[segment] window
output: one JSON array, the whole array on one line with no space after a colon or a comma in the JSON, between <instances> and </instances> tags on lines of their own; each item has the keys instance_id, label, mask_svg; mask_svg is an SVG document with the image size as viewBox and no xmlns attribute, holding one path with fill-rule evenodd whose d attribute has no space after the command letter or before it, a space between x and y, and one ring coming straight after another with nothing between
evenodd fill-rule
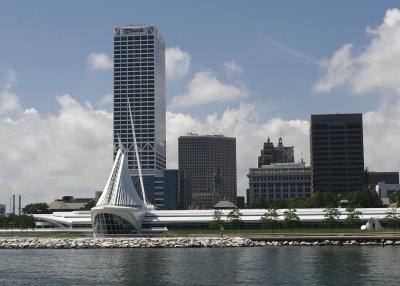
<instances>
[{"instance_id":1,"label":"window","mask_svg":"<svg viewBox=\"0 0 400 286\"><path fill-rule=\"evenodd\" d=\"M137 230L131 223L124 219L116 215L107 213L102 213L95 216L94 222L94 230L96 234L101 235L110 235L129 234L133 234L137 232Z\"/></svg>"}]
</instances>

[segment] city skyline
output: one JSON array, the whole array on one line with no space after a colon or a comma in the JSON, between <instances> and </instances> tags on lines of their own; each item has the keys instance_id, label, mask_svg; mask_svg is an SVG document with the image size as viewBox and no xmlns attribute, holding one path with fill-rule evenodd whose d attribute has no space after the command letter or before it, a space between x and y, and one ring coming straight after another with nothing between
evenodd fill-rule
<instances>
[{"instance_id":1,"label":"city skyline","mask_svg":"<svg viewBox=\"0 0 400 286\"><path fill-rule=\"evenodd\" d=\"M349 3L316 3L311 1L278 3L270 2L248 4L243 1L232 3L228 1L193 3L164 2L136 3L124 2L125 9L119 9L110 3L99 1L96 6L75 2L51 2L5 1L0 16L0 34L5 40L0 48L0 149L2 161L0 168L0 203L7 203L12 194L22 195L23 202L50 201L63 195L88 196L103 187L112 163L112 56L111 33L113 28L127 23L156 25L166 40L167 100L167 168L177 168L177 138L190 132L201 134L220 134L237 138L238 195L244 195L248 182L246 175L249 168L256 167L258 152L269 135L274 142L281 136L287 145L295 147L295 161L299 161L302 156L309 165L309 122L311 114L363 112L365 166L377 171L398 171L400 158L395 149L400 138L397 132L400 123L396 116L400 107L397 70L400 51L400 11L391 2L367 3L356 1ZM214 11L225 10L222 16Z\"/></svg>"}]
</instances>

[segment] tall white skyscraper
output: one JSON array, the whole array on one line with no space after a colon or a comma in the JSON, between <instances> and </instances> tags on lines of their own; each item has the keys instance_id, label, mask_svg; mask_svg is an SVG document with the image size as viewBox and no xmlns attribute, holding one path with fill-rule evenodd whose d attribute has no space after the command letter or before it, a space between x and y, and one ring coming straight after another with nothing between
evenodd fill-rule
<instances>
[{"instance_id":1,"label":"tall white skyscraper","mask_svg":"<svg viewBox=\"0 0 400 286\"><path fill-rule=\"evenodd\" d=\"M144 25L129 25L113 29L114 41L114 114L113 128L114 158L119 136L123 145L127 149L128 165L131 172L136 169L132 130L130 122L128 103L128 98L130 102L142 168L145 173L151 173L156 170L164 170L166 166L166 115L165 92L165 42L156 27Z\"/></svg>"}]
</instances>

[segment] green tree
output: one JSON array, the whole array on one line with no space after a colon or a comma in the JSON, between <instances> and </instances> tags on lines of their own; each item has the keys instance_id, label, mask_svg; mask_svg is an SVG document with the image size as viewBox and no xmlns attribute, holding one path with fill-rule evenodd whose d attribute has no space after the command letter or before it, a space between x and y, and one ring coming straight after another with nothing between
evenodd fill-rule
<instances>
[{"instance_id":1,"label":"green tree","mask_svg":"<svg viewBox=\"0 0 400 286\"><path fill-rule=\"evenodd\" d=\"M400 218L397 212L397 209L395 208L391 208L390 210L386 211L386 215L384 221L389 225L393 226L393 228L394 234L395 234L397 226L398 226L400 222Z\"/></svg>"},{"instance_id":2,"label":"green tree","mask_svg":"<svg viewBox=\"0 0 400 286\"><path fill-rule=\"evenodd\" d=\"M338 206L338 196L336 196L329 191L323 194L323 207L328 208L334 208Z\"/></svg>"},{"instance_id":3,"label":"green tree","mask_svg":"<svg viewBox=\"0 0 400 286\"><path fill-rule=\"evenodd\" d=\"M0 228L6 228L6 218L7 220L6 216L0 216Z\"/></svg>"},{"instance_id":4,"label":"green tree","mask_svg":"<svg viewBox=\"0 0 400 286\"><path fill-rule=\"evenodd\" d=\"M280 199L276 201L272 201L268 204L268 208L283 209L284 209L289 207L289 204L288 200L284 199Z\"/></svg>"},{"instance_id":5,"label":"green tree","mask_svg":"<svg viewBox=\"0 0 400 286\"><path fill-rule=\"evenodd\" d=\"M284 213L284 218L283 225L286 227L291 228L291 229L293 233L293 228L294 226L298 226L300 224L300 220L296 213L297 211L296 209L292 208L285 210Z\"/></svg>"},{"instance_id":6,"label":"green tree","mask_svg":"<svg viewBox=\"0 0 400 286\"><path fill-rule=\"evenodd\" d=\"M389 197L389 201L391 204L400 202L400 190L395 191L397 192L392 193Z\"/></svg>"},{"instance_id":7,"label":"green tree","mask_svg":"<svg viewBox=\"0 0 400 286\"><path fill-rule=\"evenodd\" d=\"M348 201L349 199L349 205L350 207L361 208L373 208L382 207L382 201L377 193L374 189L365 189L363 190L349 193L344 196Z\"/></svg>"},{"instance_id":8,"label":"green tree","mask_svg":"<svg viewBox=\"0 0 400 286\"><path fill-rule=\"evenodd\" d=\"M250 208L254 208L259 209L266 208L268 204L265 200L266 199L260 198L262 199L257 199L250 207Z\"/></svg>"},{"instance_id":9,"label":"green tree","mask_svg":"<svg viewBox=\"0 0 400 286\"><path fill-rule=\"evenodd\" d=\"M91 210L91 208L95 207L97 202L94 200L89 201L88 203L86 203L84 207L80 208L80 210Z\"/></svg>"},{"instance_id":10,"label":"green tree","mask_svg":"<svg viewBox=\"0 0 400 286\"><path fill-rule=\"evenodd\" d=\"M5 220L5 228L8 229L12 229L18 227L18 216L15 214L11 214L13 213L9 214L8 215Z\"/></svg>"},{"instance_id":11,"label":"green tree","mask_svg":"<svg viewBox=\"0 0 400 286\"><path fill-rule=\"evenodd\" d=\"M361 220L360 217L362 214L362 212L361 211L357 211L355 208L349 207L347 209L346 207L347 216L345 220L344 219L344 224L348 226L354 227L355 225L359 225L361 224Z\"/></svg>"},{"instance_id":12,"label":"green tree","mask_svg":"<svg viewBox=\"0 0 400 286\"><path fill-rule=\"evenodd\" d=\"M242 214L238 208L234 208L228 213L227 217L230 222L231 225L234 229L236 235L236 232L237 228L243 225L243 221L241 217L242 215Z\"/></svg>"},{"instance_id":13,"label":"green tree","mask_svg":"<svg viewBox=\"0 0 400 286\"><path fill-rule=\"evenodd\" d=\"M22 209L22 213L25 214L47 214L51 213L49 209L49 205L46 203L32 203L27 205Z\"/></svg>"},{"instance_id":14,"label":"green tree","mask_svg":"<svg viewBox=\"0 0 400 286\"><path fill-rule=\"evenodd\" d=\"M18 218L18 225L21 230L31 228L32 230L35 226L35 224L34 219L32 215L20 215Z\"/></svg>"},{"instance_id":15,"label":"green tree","mask_svg":"<svg viewBox=\"0 0 400 286\"><path fill-rule=\"evenodd\" d=\"M222 214L223 215L222 211L219 210L215 210L213 214L213 218L209 223L210 228L214 228L219 229L223 226Z\"/></svg>"},{"instance_id":16,"label":"green tree","mask_svg":"<svg viewBox=\"0 0 400 286\"><path fill-rule=\"evenodd\" d=\"M309 201L310 206L313 208L319 208L324 207L324 202L322 194L319 192L314 192L311 197Z\"/></svg>"},{"instance_id":17,"label":"green tree","mask_svg":"<svg viewBox=\"0 0 400 286\"><path fill-rule=\"evenodd\" d=\"M336 223L338 220L341 214L341 213L338 208L325 208L324 211L324 218L322 222L323 224L328 225L332 234L332 225Z\"/></svg>"},{"instance_id":18,"label":"green tree","mask_svg":"<svg viewBox=\"0 0 400 286\"><path fill-rule=\"evenodd\" d=\"M273 233L274 229L278 222L277 220L278 218L277 210L273 208L269 209L268 209L266 213L262 216L261 216L260 220L263 227L264 228L271 228L271 233Z\"/></svg>"},{"instance_id":19,"label":"green tree","mask_svg":"<svg viewBox=\"0 0 400 286\"><path fill-rule=\"evenodd\" d=\"M298 198L293 198L289 200L289 206L293 208L308 208L310 204L309 199L304 197L296 197Z\"/></svg>"}]
</instances>

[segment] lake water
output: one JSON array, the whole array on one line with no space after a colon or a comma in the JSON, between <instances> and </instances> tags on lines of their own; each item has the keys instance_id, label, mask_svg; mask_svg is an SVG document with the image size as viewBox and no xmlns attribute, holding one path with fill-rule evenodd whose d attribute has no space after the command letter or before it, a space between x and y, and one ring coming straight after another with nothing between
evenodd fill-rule
<instances>
[{"instance_id":1,"label":"lake water","mask_svg":"<svg viewBox=\"0 0 400 286\"><path fill-rule=\"evenodd\" d=\"M373 247L351 246L339 247L325 246L323 247L272 247L201 249L197 248L187 249L87 249L75 250L23 249L19 250L7 249L0 249L0 285L139 285L398 285L400 278L400 247Z\"/></svg>"}]
</instances>

